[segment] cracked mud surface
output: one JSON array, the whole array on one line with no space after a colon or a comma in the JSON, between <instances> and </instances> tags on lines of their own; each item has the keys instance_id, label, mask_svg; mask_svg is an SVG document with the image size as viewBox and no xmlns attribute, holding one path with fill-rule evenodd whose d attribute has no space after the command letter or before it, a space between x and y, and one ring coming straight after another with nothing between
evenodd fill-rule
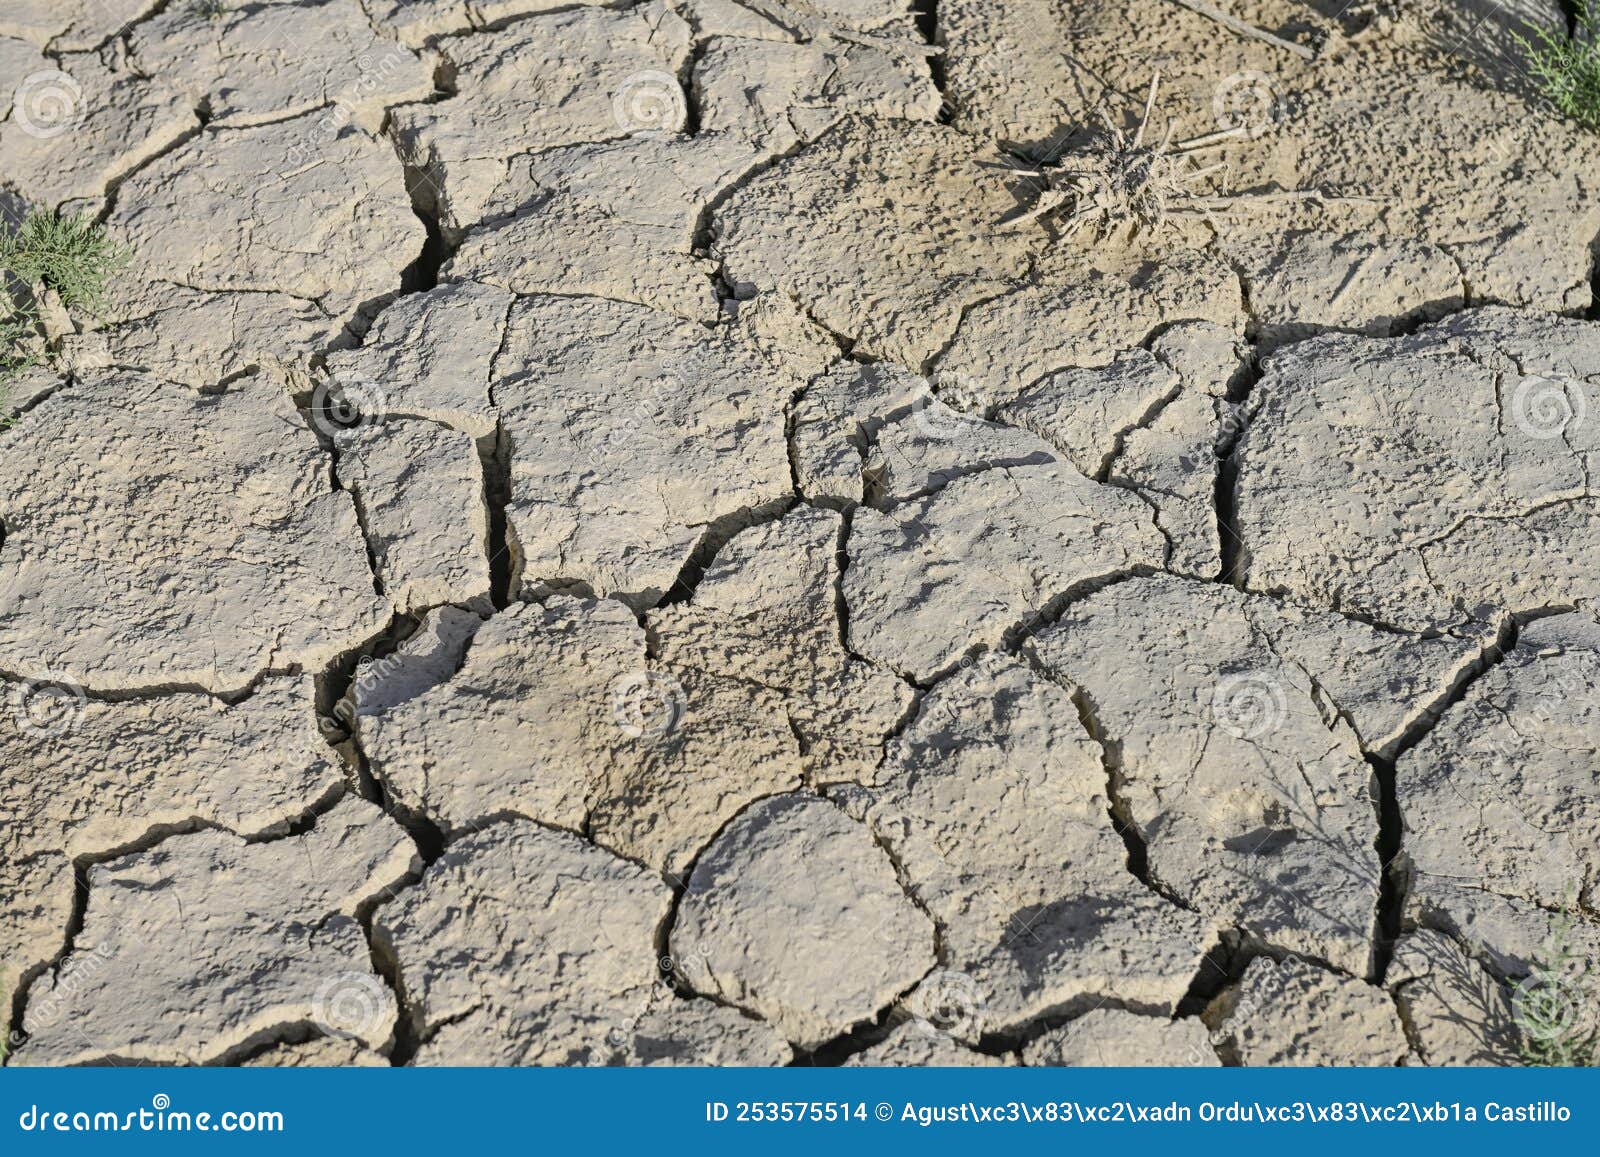
<instances>
[{"instance_id":1,"label":"cracked mud surface","mask_svg":"<svg viewBox=\"0 0 1600 1157\"><path fill-rule=\"evenodd\" d=\"M1594 142L1520 88L1506 38L1442 0L1383 15L1280 0L1237 0L1230 12L1311 49L1310 59L1229 32L1169 0L939 0L918 15L907 0L279 0L203 13L184 0L17 0L0 13L0 214L89 213L131 257L99 311L75 311L45 360L4 382L0 459L0 1003L10 1065L1428 1065L1520 1063L1528 1044L1517 1001L1560 945L1600 976L1600 313L1593 295L1600 189ZM1158 230L1068 231L1040 206L1097 112L1132 126L1159 72L1150 132L1206 144L1208 212Z\"/></svg>"}]
</instances>

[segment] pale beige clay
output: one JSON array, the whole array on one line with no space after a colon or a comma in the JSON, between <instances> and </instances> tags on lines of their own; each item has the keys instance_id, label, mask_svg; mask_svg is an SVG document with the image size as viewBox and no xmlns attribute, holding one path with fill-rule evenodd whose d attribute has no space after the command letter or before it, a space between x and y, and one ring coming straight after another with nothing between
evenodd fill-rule
<instances>
[{"instance_id":1,"label":"pale beige clay","mask_svg":"<svg viewBox=\"0 0 1600 1157\"><path fill-rule=\"evenodd\" d=\"M1600 977L1600 494L1600 321L1593 320L1600 189L1594 136L1540 99L1516 28L1566 29L1556 0L1425 0L1345 6L1226 0L1232 25L1175 0L271 0L7 0L0 9L0 254L31 214L80 215L114 247L101 300L78 299L59 264L1 303L0 476L0 1012L6 1064L1123 1066L1504 1065L1538 1056L1529 994Z\"/></svg>"}]
</instances>

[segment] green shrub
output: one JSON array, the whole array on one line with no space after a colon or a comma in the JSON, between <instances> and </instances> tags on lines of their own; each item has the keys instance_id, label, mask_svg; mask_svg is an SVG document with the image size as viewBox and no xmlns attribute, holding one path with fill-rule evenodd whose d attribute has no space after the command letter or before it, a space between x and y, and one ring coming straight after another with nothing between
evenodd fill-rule
<instances>
[{"instance_id":1,"label":"green shrub","mask_svg":"<svg viewBox=\"0 0 1600 1157\"><path fill-rule=\"evenodd\" d=\"M28 350L28 342L34 332L37 319L31 307L16 306L8 313L0 317L0 383L11 374L32 364L36 359Z\"/></svg>"},{"instance_id":2,"label":"green shrub","mask_svg":"<svg viewBox=\"0 0 1600 1157\"><path fill-rule=\"evenodd\" d=\"M1571 944L1575 918L1566 910L1554 923L1548 942L1535 961L1530 975L1517 986L1513 1002L1515 1022L1519 1031L1521 1057L1525 1064L1536 1066L1592 1066L1600 1062L1600 977L1595 964Z\"/></svg>"},{"instance_id":3,"label":"green shrub","mask_svg":"<svg viewBox=\"0 0 1600 1157\"><path fill-rule=\"evenodd\" d=\"M111 279L127 266L127 254L107 237L103 228L86 214L63 218L51 213L31 212L12 235L0 237L0 267L30 287L42 285L57 292L63 305L92 313L103 307Z\"/></svg>"},{"instance_id":4,"label":"green shrub","mask_svg":"<svg viewBox=\"0 0 1600 1157\"><path fill-rule=\"evenodd\" d=\"M37 211L29 213L12 234L0 235L0 386L11 376L41 360L39 295L52 289L64 307L94 314L105 305L112 279L128 265L127 252L108 238L103 228L86 214L68 217ZM4 396L0 393L0 428L10 424Z\"/></svg>"},{"instance_id":5,"label":"green shrub","mask_svg":"<svg viewBox=\"0 0 1600 1157\"><path fill-rule=\"evenodd\" d=\"M1600 0L1578 0L1577 36L1570 38L1564 32L1530 26L1531 38L1513 32L1513 37L1528 56L1532 75L1543 93L1560 112L1588 128L1600 131Z\"/></svg>"}]
</instances>

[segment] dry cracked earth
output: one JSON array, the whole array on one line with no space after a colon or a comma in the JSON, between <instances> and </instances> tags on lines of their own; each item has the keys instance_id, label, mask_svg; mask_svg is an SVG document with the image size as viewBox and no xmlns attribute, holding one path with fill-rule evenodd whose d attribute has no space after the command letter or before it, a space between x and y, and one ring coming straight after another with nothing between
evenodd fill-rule
<instances>
[{"instance_id":1,"label":"dry cracked earth","mask_svg":"<svg viewBox=\"0 0 1600 1157\"><path fill-rule=\"evenodd\" d=\"M99 316L73 317L51 360L8 384L15 423L0 436L0 1006L12 1064L1505 1064L1526 1053L1519 995L1544 983L1553 940L1590 962L1600 953L1600 331L1592 279L1600 216L1600 150L1531 94L1502 8L1450 0L1384 6L1231 0L1226 9L1275 43L1163 0L617 0L10 0L0 10L0 195L6 211L89 212L132 257ZM1040 207L1101 116L1132 132L1158 75L1147 134L1206 145L1203 211L1151 228L1068 229ZM1522 0L1515 16L1562 27L1557 4Z\"/></svg>"}]
</instances>

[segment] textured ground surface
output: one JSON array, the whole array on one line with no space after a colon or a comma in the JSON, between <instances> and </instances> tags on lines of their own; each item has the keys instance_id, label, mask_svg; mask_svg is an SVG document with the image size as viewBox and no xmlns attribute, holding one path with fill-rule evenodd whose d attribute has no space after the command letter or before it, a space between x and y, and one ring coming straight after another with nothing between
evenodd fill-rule
<instances>
[{"instance_id":1,"label":"textured ground surface","mask_svg":"<svg viewBox=\"0 0 1600 1157\"><path fill-rule=\"evenodd\" d=\"M1600 991L1600 326L1593 293L1600 149L1530 96L1499 7L1455 0L1372 7L1233 0L1228 10L1307 52L1241 36L1166 0L749 0L555 4L547 0L13 0L0 11L0 209L89 212L132 256L104 311L75 318L51 361L8 382L0 455L0 1006L10 1064L1504 1064L1527 1053L1529 990ZM1029 213L1045 189L1033 166L1071 167L1097 112L1131 129L1159 72L1150 136L1208 137L1210 216L1098 237ZM1559 27L1559 7L1526 0L1516 10Z\"/></svg>"}]
</instances>

